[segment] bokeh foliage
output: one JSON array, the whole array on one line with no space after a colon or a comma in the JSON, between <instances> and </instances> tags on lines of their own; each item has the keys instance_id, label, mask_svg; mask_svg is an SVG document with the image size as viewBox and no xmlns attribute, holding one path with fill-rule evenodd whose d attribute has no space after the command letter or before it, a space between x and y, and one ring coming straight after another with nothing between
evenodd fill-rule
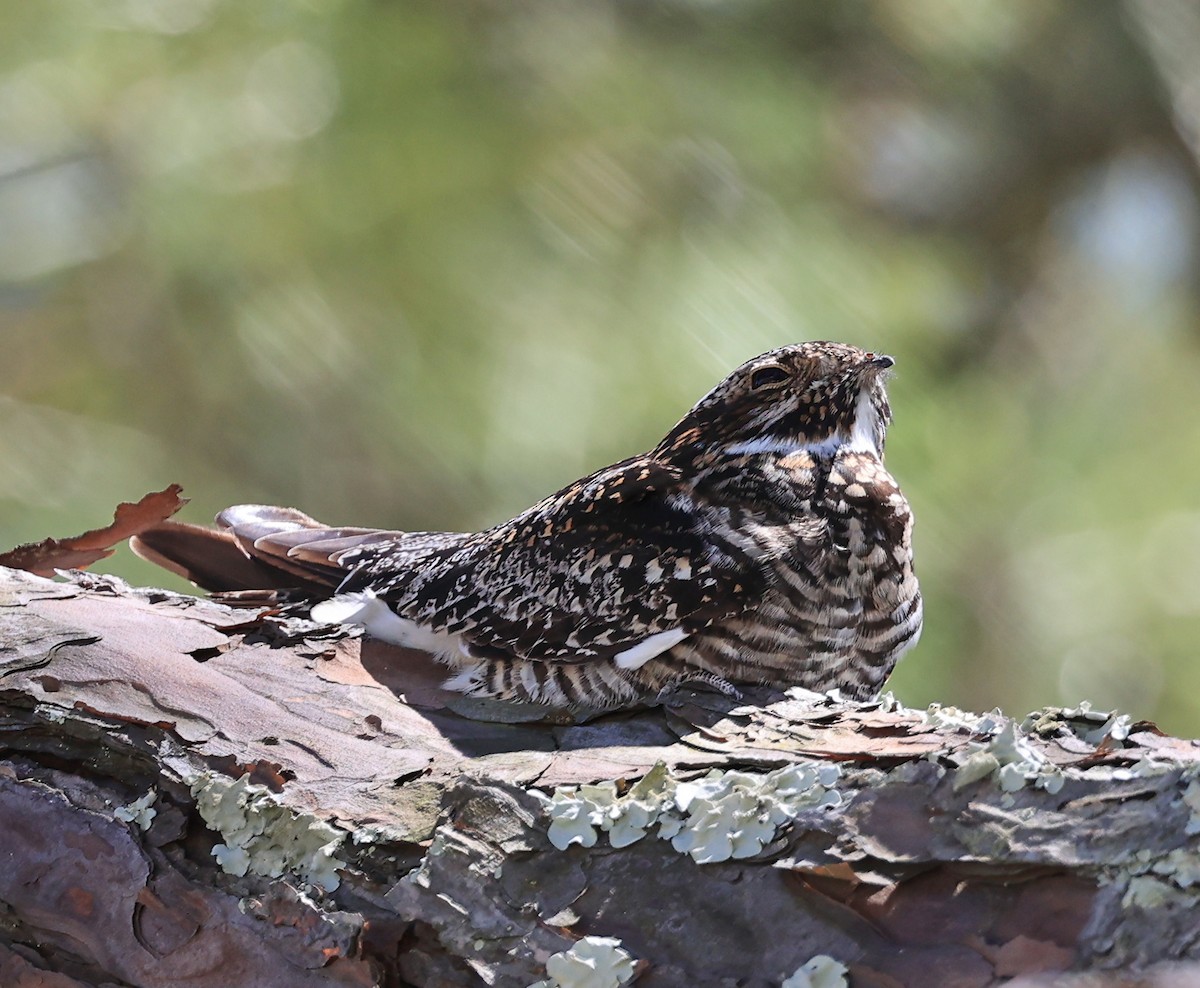
<instances>
[{"instance_id":1,"label":"bokeh foliage","mask_svg":"<svg viewBox=\"0 0 1200 988\"><path fill-rule=\"evenodd\" d=\"M806 337L842 339L897 356L889 462L917 509L919 568L928 601L926 638L892 681L903 700L1013 710L1090 698L1183 733L1200 733L1200 436L1196 170L1170 69L1171 30L1153 19L1176 5L1083 0L943 0L555 2L284 0L47 0L0 7L0 543L9 544L103 524L114 504L179 480L194 500L185 517L202 521L232 501L291 503L332 522L421 529L487 526L582 473L654 443L690 403L745 357ZM164 578L125 552L107 568L139 582Z\"/></svg>"}]
</instances>

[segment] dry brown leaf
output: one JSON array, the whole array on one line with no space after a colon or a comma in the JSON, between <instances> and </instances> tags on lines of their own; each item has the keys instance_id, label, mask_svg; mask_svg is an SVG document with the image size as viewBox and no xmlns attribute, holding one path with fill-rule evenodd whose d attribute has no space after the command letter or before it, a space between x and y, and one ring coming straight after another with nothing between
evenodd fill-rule
<instances>
[{"instance_id":1,"label":"dry brown leaf","mask_svg":"<svg viewBox=\"0 0 1200 988\"><path fill-rule=\"evenodd\" d=\"M33 573L38 576L52 577L58 569L82 569L112 554L116 545L174 515L188 500L179 496L182 490L181 485L173 484L164 490L148 494L136 503L122 503L117 506L112 523L108 526L63 539L48 538L36 543L21 545L0 555L0 565Z\"/></svg>"}]
</instances>

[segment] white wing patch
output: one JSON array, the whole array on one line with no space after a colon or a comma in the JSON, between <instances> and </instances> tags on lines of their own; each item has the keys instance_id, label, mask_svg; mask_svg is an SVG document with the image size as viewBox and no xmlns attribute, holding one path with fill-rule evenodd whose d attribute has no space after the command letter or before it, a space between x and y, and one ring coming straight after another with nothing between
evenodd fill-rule
<instances>
[{"instance_id":1,"label":"white wing patch","mask_svg":"<svg viewBox=\"0 0 1200 988\"><path fill-rule=\"evenodd\" d=\"M311 608L311 619L320 623L360 626L372 637L392 644L427 652L458 666L471 657L461 636L436 631L396 615L386 603L368 591L337 595ZM613 661L621 669L637 669L689 636L683 629L671 629L651 635L614 656ZM467 691L478 685L478 672L482 665L476 662L467 666L457 678L446 684L446 688ZM534 675L531 668L520 670L523 680Z\"/></svg>"},{"instance_id":2,"label":"white wing patch","mask_svg":"<svg viewBox=\"0 0 1200 988\"><path fill-rule=\"evenodd\" d=\"M321 623L361 626L372 637L389 643L430 653L437 656L447 657L460 651L460 636L438 632L396 615L389 606L371 591L362 592L337 595L314 606L311 610L311 619Z\"/></svg>"},{"instance_id":3,"label":"white wing patch","mask_svg":"<svg viewBox=\"0 0 1200 988\"><path fill-rule=\"evenodd\" d=\"M311 619L319 623L333 625L337 624L360 625L365 623L359 617L366 614L377 601L374 595L369 592L339 595L318 603L311 608L310 615Z\"/></svg>"},{"instance_id":4,"label":"white wing patch","mask_svg":"<svg viewBox=\"0 0 1200 988\"><path fill-rule=\"evenodd\" d=\"M681 629L670 629L650 636L633 646L620 652L614 656L614 661L617 666L624 669L637 669L653 658L661 654L688 637L688 633Z\"/></svg>"}]
</instances>

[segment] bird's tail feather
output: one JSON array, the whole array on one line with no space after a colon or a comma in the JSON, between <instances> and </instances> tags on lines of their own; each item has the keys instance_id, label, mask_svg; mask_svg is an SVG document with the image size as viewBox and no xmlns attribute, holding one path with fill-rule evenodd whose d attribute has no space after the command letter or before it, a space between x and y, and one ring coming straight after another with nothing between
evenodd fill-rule
<instances>
[{"instance_id":1,"label":"bird's tail feather","mask_svg":"<svg viewBox=\"0 0 1200 988\"><path fill-rule=\"evenodd\" d=\"M217 518L217 529L167 521L132 538L129 543L136 554L179 575L208 591L218 592L295 589L316 597L329 596L347 574L340 561L346 554L378 542L401 540L405 533L365 528L338 528L326 526L296 509L264 505L238 505L222 511Z\"/></svg>"}]
</instances>

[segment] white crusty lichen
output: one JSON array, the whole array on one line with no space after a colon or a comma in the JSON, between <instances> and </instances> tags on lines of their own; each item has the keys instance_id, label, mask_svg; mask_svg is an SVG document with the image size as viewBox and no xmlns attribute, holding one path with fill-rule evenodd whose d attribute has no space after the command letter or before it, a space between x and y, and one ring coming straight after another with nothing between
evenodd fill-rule
<instances>
[{"instance_id":1,"label":"white crusty lichen","mask_svg":"<svg viewBox=\"0 0 1200 988\"><path fill-rule=\"evenodd\" d=\"M848 970L845 965L829 956L824 954L815 956L780 984L782 988L847 988L848 982L846 977Z\"/></svg>"},{"instance_id":2,"label":"white crusty lichen","mask_svg":"<svg viewBox=\"0 0 1200 988\"><path fill-rule=\"evenodd\" d=\"M547 979L536 983L528 988L617 988L631 980L635 972L635 962L632 956L622 948L620 939L586 935L568 950L551 955L546 964Z\"/></svg>"},{"instance_id":3,"label":"white crusty lichen","mask_svg":"<svg viewBox=\"0 0 1200 988\"><path fill-rule=\"evenodd\" d=\"M134 822L143 831L149 829L157 813L153 805L157 797L156 788L152 788L141 797L129 803L114 810L114 817L125 822Z\"/></svg>"},{"instance_id":4,"label":"white crusty lichen","mask_svg":"<svg viewBox=\"0 0 1200 988\"><path fill-rule=\"evenodd\" d=\"M211 852L225 872L239 876L252 873L269 877L279 877L289 872L328 891L336 890L340 881L336 869L344 863L334 857L345 836L344 832L312 816L287 808L268 788L250 783L248 774L236 780L205 771L192 781L191 788L199 812L207 825L220 834L224 842L215 846Z\"/></svg>"},{"instance_id":5,"label":"white crusty lichen","mask_svg":"<svg viewBox=\"0 0 1200 988\"><path fill-rule=\"evenodd\" d=\"M839 806L843 798L833 787L842 774L836 764L797 763L766 773L713 770L699 779L683 782L675 780L661 762L622 796L615 783L561 787L548 796L539 793L550 815L549 840L561 850L575 844L591 848L605 832L612 847L625 847L655 831L660 839L669 839L676 850L691 855L699 864L751 857L761 852L783 825L795 819L801 809Z\"/></svg>"},{"instance_id":6,"label":"white crusty lichen","mask_svg":"<svg viewBox=\"0 0 1200 988\"><path fill-rule=\"evenodd\" d=\"M972 743L968 754L956 771L953 784L956 791L987 777L994 776L1000 789L1011 794L1031 784L1052 794L1059 792L1065 781L1064 773L1026 739L1013 720L1008 720L1000 731L988 741Z\"/></svg>"}]
</instances>

